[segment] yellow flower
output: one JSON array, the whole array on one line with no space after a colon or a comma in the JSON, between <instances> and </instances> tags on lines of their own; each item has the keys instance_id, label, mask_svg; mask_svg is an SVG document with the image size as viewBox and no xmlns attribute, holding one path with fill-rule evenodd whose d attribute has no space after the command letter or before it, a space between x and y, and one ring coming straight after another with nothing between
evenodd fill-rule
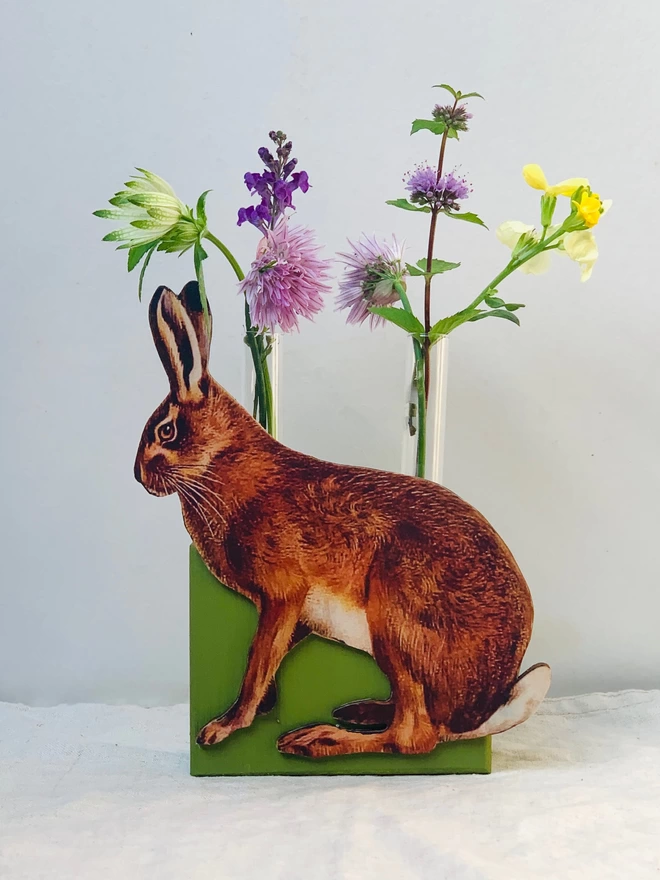
<instances>
[{"instance_id":1,"label":"yellow flower","mask_svg":"<svg viewBox=\"0 0 660 880\"><path fill-rule=\"evenodd\" d=\"M539 165L535 164L529 164L524 166L522 173L524 178L528 185L535 189L544 191L547 195L554 196L561 195L570 196L581 186L588 186L588 180L584 178L570 178L553 185L549 185L543 171Z\"/></svg>"},{"instance_id":2,"label":"yellow flower","mask_svg":"<svg viewBox=\"0 0 660 880\"><path fill-rule=\"evenodd\" d=\"M601 216L608 208L611 202L605 203L601 200L598 194L585 190L581 195L579 202L573 200L573 205L575 205L578 214L585 223L587 227L591 228L597 224Z\"/></svg>"},{"instance_id":3,"label":"yellow flower","mask_svg":"<svg viewBox=\"0 0 660 880\"><path fill-rule=\"evenodd\" d=\"M562 240L563 250L569 257L580 265L582 271L581 276L581 281L586 282L590 277L592 273L593 267L598 257L598 250L596 240L594 234L589 230L581 230L565 234Z\"/></svg>"}]
</instances>

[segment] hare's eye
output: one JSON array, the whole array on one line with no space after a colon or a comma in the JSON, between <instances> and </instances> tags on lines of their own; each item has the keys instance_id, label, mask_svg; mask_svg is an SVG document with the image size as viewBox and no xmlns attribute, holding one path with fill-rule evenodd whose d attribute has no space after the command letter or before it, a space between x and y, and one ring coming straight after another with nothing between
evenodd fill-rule
<instances>
[{"instance_id":1,"label":"hare's eye","mask_svg":"<svg viewBox=\"0 0 660 880\"><path fill-rule=\"evenodd\" d=\"M158 431L158 439L162 442L167 442L172 440L175 436L175 426L173 421L169 421L159 426Z\"/></svg>"}]
</instances>

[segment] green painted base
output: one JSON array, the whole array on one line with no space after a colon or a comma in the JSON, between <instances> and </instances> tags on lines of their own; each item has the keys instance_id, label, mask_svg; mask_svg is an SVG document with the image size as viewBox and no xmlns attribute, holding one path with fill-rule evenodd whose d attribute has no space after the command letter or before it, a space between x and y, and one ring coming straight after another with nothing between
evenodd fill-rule
<instances>
[{"instance_id":1,"label":"green painted base","mask_svg":"<svg viewBox=\"0 0 660 880\"><path fill-rule=\"evenodd\" d=\"M390 691L387 678L367 654L315 636L308 637L292 649L283 662L277 675L278 703L268 715L257 718L250 728L236 732L230 738L216 746L201 748L195 741L196 734L207 722L227 709L237 697L245 670L247 654L257 622L256 609L248 600L222 586L208 570L196 550L191 546L190 561L190 682L191 772L192 776L233 775L394 775L468 773L489 773L491 768L491 738L438 745L432 753L417 756L366 754L320 759L284 755L277 751L276 740L286 732L314 722L334 723L331 711L344 703L366 698L385 699Z\"/></svg>"}]
</instances>

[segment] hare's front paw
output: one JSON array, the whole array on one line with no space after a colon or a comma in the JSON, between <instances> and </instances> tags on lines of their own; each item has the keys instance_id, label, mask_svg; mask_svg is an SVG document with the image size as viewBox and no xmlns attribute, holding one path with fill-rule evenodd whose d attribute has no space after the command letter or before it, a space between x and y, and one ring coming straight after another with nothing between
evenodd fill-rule
<instances>
[{"instance_id":1,"label":"hare's front paw","mask_svg":"<svg viewBox=\"0 0 660 880\"><path fill-rule=\"evenodd\" d=\"M225 716L214 719L205 725L198 734L196 741L199 745L206 746L214 745L221 742L237 730L247 725L235 719Z\"/></svg>"}]
</instances>

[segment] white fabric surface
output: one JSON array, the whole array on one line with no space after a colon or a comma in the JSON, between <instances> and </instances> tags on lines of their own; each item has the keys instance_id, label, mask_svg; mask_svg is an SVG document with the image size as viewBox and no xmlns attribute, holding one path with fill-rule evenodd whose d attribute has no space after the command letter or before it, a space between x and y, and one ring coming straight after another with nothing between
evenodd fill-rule
<instances>
[{"instance_id":1,"label":"white fabric surface","mask_svg":"<svg viewBox=\"0 0 660 880\"><path fill-rule=\"evenodd\" d=\"M0 702L0 879L5 880L130 880L149 877L155 880L299 880L389 880L477 880L495 878L505 880L588 880L660 878L660 691L628 691L549 700L526 725L494 739L494 773L487 777L193 778L188 777L187 706L151 709L88 704L38 709Z\"/></svg>"}]
</instances>

